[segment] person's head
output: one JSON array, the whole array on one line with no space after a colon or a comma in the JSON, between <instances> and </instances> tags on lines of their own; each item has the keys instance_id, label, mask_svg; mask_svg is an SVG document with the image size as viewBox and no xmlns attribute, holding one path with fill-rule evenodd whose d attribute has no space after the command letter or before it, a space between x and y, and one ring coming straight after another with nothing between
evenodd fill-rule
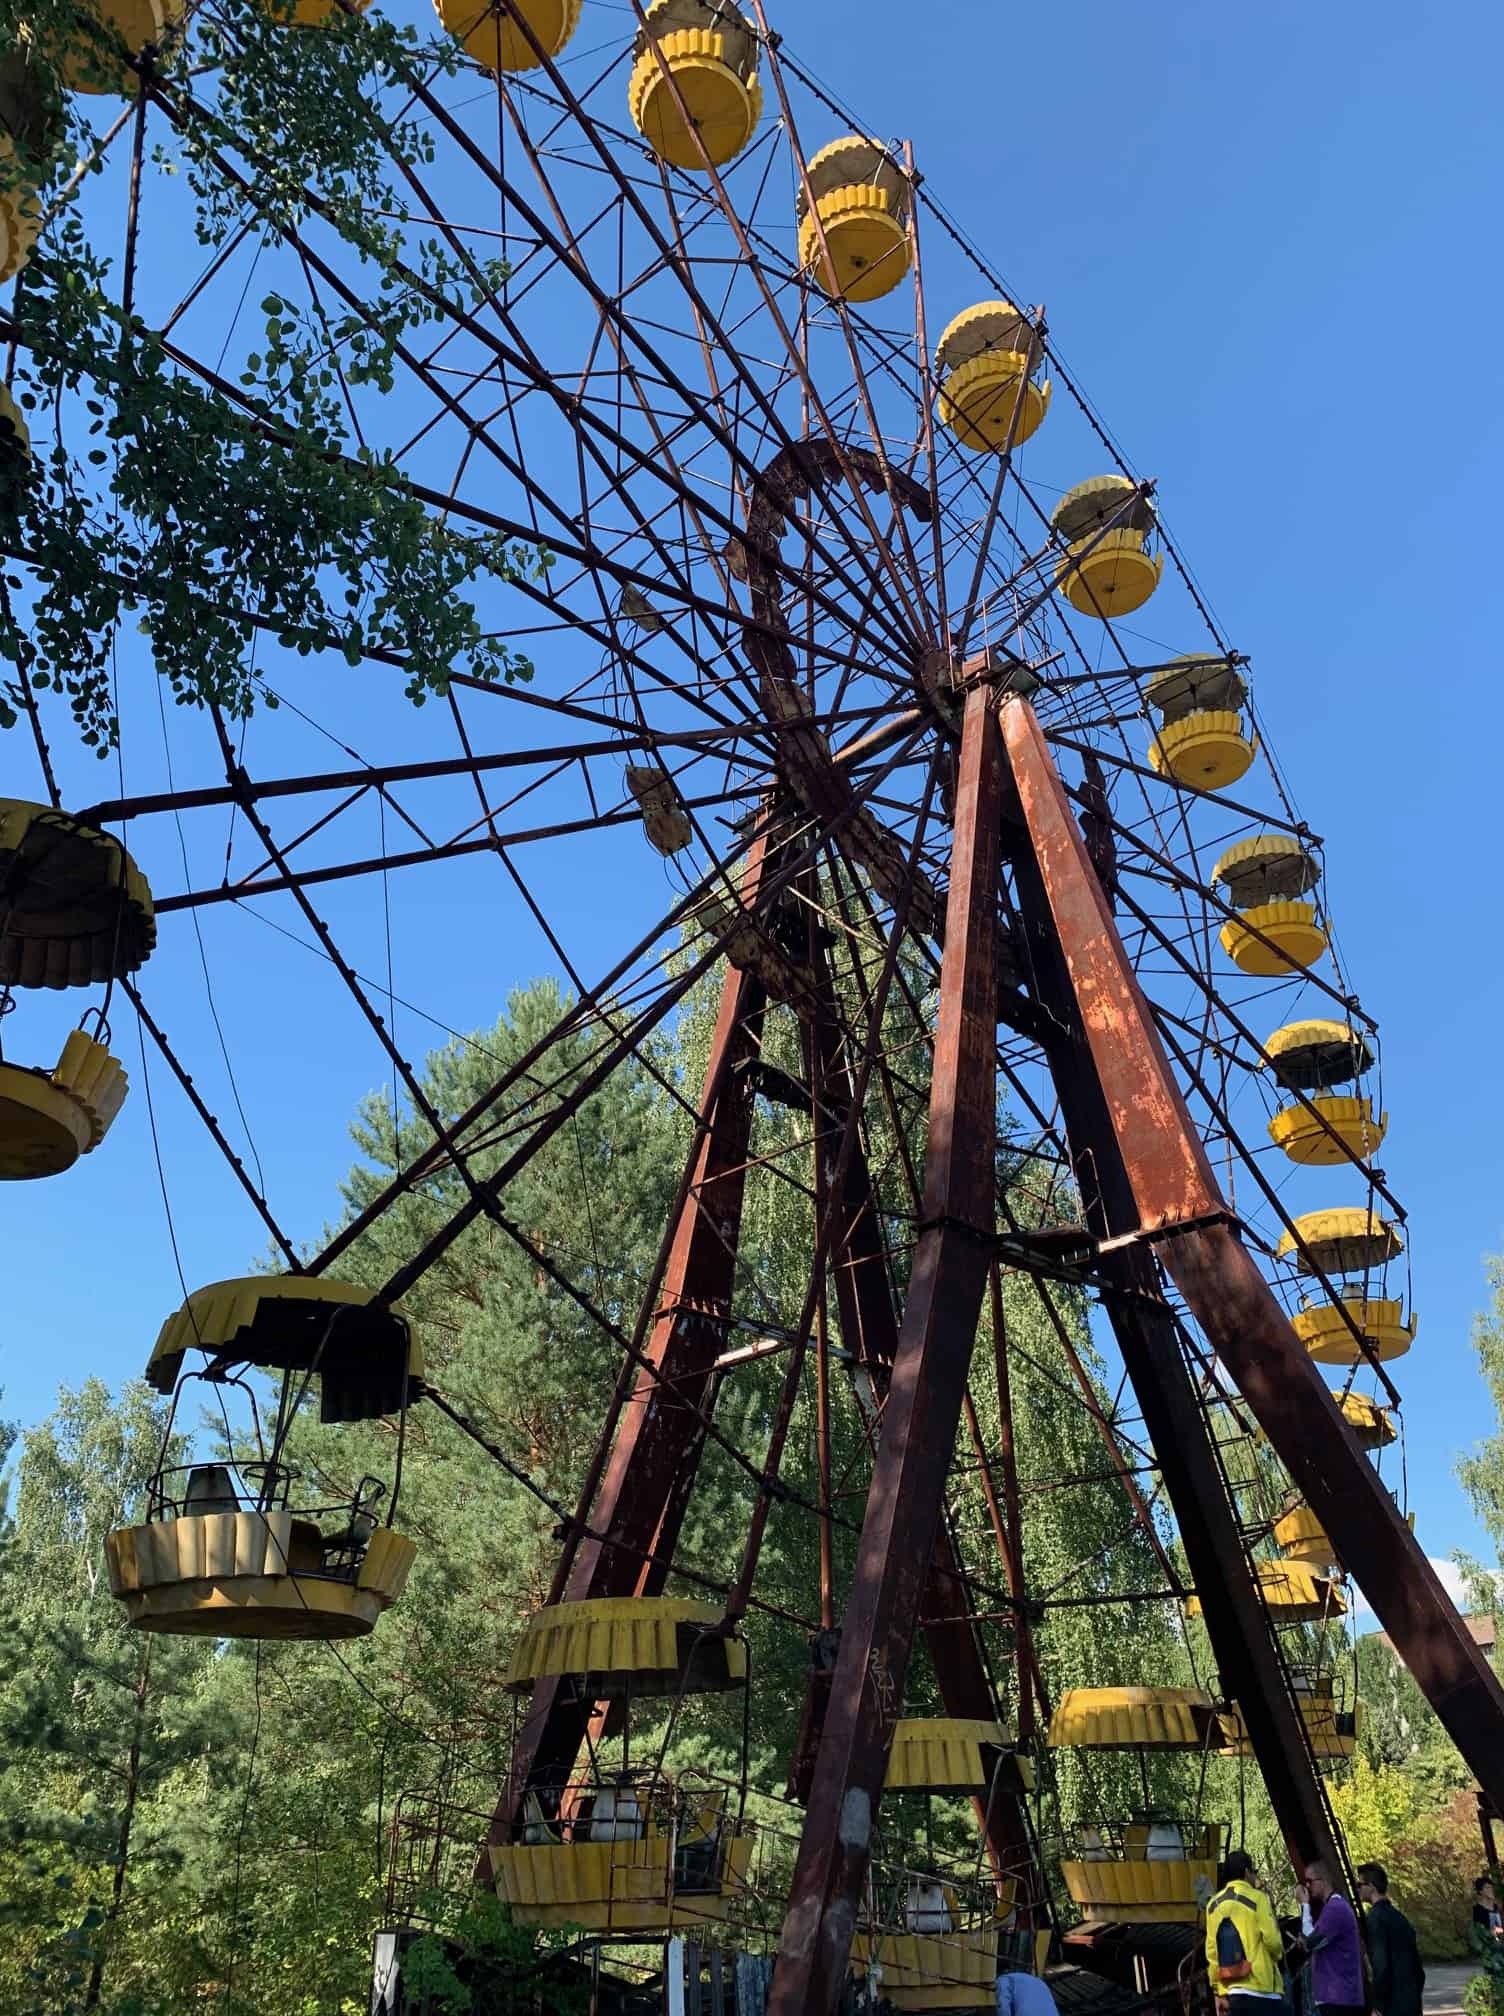
<instances>
[{"instance_id":1,"label":"person's head","mask_svg":"<svg viewBox=\"0 0 1504 2016\"><path fill-rule=\"evenodd\" d=\"M1387 1872L1381 1863L1371 1861L1360 1865L1357 1870L1359 1894L1365 1904L1371 1904L1387 1894L1388 1886Z\"/></svg>"},{"instance_id":2,"label":"person's head","mask_svg":"<svg viewBox=\"0 0 1504 2016\"><path fill-rule=\"evenodd\" d=\"M1333 1893L1334 1887L1330 1870L1323 1861L1315 1860L1308 1864L1305 1871L1306 1887L1311 1903L1319 1909Z\"/></svg>"},{"instance_id":3,"label":"person's head","mask_svg":"<svg viewBox=\"0 0 1504 2016\"><path fill-rule=\"evenodd\" d=\"M1495 1906L1495 1894L1492 1880L1487 1874L1476 1879L1474 1886L1475 1898L1478 1903L1486 1908L1491 1909Z\"/></svg>"},{"instance_id":4,"label":"person's head","mask_svg":"<svg viewBox=\"0 0 1504 2016\"><path fill-rule=\"evenodd\" d=\"M1233 1849L1220 1867L1219 1879L1222 1884L1235 1881L1254 1881L1256 1873L1252 1857L1244 1849Z\"/></svg>"}]
</instances>

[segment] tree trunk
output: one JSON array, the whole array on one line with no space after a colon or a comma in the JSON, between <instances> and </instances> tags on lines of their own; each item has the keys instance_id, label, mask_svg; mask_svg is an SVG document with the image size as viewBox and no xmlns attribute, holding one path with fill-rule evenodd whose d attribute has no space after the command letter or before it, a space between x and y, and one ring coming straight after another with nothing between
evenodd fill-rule
<instances>
[{"instance_id":1,"label":"tree trunk","mask_svg":"<svg viewBox=\"0 0 1504 2016\"><path fill-rule=\"evenodd\" d=\"M134 1694L131 1739L128 1755L125 1796L118 1829L111 1899L100 1928L83 2009L86 2013L99 2007L109 1937L121 1908L125 1882L130 1839L140 1786L142 1738L153 1646L153 1639L147 1637Z\"/></svg>"}]
</instances>

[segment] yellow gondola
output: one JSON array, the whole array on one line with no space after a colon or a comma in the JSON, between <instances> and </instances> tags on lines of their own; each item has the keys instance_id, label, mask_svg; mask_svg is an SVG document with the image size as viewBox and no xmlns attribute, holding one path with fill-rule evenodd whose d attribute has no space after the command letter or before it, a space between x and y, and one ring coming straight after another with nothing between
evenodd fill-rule
<instances>
[{"instance_id":1,"label":"yellow gondola","mask_svg":"<svg viewBox=\"0 0 1504 2016\"><path fill-rule=\"evenodd\" d=\"M1340 1617L1346 1613L1346 1599L1337 1583L1300 1562L1260 1559L1255 1565L1259 1594L1276 1628ZM1187 1603L1188 1614L1195 1616L1201 1615L1200 1597L1192 1596Z\"/></svg>"},{"instance_id":2,"label":"yellow gondola","mask_svg":"<svg viewBox=\"0 0 1504 2016\"><path fill-rule=\"evenodd\" d=\"M1265 832L1236 843L1219 858L1212 871L1213 882L1222 884L1228 902L1242 914L1222 925L1221 946L1241 971L1255 977L1282 977L1315 965L1327 950L1329 939L1313 904L1302 899L1320 882L1319 865L1294 836Z\"/></svg>"},{"instance_id":3,"label":"yellow gondola","mask_svg":"<svg viewBox=\"0 0 1504 2016\"><path fill-rule=\"evenodd\" d=\"M1297 1336L1318 1363L1351 1365L1365 1361L1355 1331L1362 1333L1380 1360L1401 1356L1408 1350L1415 1334L1415 1321L1405 1319L1402 1303L1383 1294L1383 1269L1404 1251L1400 1228L1368 1207L1335 1207L1302 1215L1283 1236L1275 1252L1279 1259L1293 1259L1300 1274L1324 1273L1337 1287L1336 1299L1307 1299L1291 1320ZM1344 1416L1367 1447L1379 1447L1394 1439L1395 1431L1386 1411L1362 1395L1351 1394L1341 1399ZM1327 1031L1334 1047L1347 1033L1345 1024L1295 1025Z\"/></svg>"},{"instance_id":4,"label":"yellow gondola","mask_svg":"<svg viewBox=\"0 0 1504 2016\"><path fill-rule=\"evenodd\" d=\"M1163 555L1150 556L1145 545L1157 522L1151 500L1129 478L1115 474L1088 479L1060 497L1050 517L1051 530L1068 545L1056 571L1057 586L1071 606L1083 614L1109 620L1140 609L1157 588L1162 573Z\"/></svg>"},{"instance_id":5,"label":"yellow gondola","mask_svg":"<svg viewBox=\"0 0 1504 2016\"><path fill-rule=\"evenodd\" d=\"M1088 1924L1196 1923L1204 1890L1214 1883L1223 1840L1220 1826L1155 1813L1138 1819L1079 1823L1073 1831L1072 1853L1059 1864L1068 1894ZM1050 1748L1121 1749L1147 1754L1163 1752L1206 1752L1218 1739L1217 1714L1210 1696L1198 1688L1117 1687L1068 1690L1061 1698L1049 1725Z\"/></svg>"},{"instance_id":6,"label":"yellow gondola","mask_svg":"<svg viewBox=\"0 0 1504 2016\"><path fill-rule=\"evenodd\" d=\"M1370 1068L1374 1057L1365 1039L1347 1024L1324 1020L1293 1023L1271 1034L1264 1046L1271 1072L1282 1085L1309 1095L1280 1109L1269 1122L1270 1139L1292 1160L1303 1165L1330 1166L1347 1159L1365 1159L1377 1151L1387 1130L1387 1116L1375 1116L1367 1096L1338 1094L1331 1089L1354 1079Z\"/></svg>"},{"instance_id":7,"label":"yellow gondola","mask_svg":"<svg viewBox=\"0 0 1504 2016\"><path fill-rule=\"evenodd\" d=\"M1007 300L991 300L966 309L947 326L937 346L936 363L939 380L939 417L965 449L993 453L1028 441L1041 425L1050 404L1051 382L1037 382L1032 374L1039 360L1038 343L1028 319Z\"/></svg>"},{"instance_id":8,"label":"yellow gondola","mask_svg":"<svg viewBox=\"0 0 1504 2016\"><path fill-rule=\"evenodd\" d=\"M262 1505L258 1493L237 1489L227 1466L204 1464L182 1471L182 1496L158 1498L155 1519L107 1535L106 1554L112 1593L123 1602L130 1626L153 1632L221 1638L334 1640L366 1635L403 1589L416 1550L413 1541L374 1523L369 1495L297 1512L285 1504Z\"/></svg>"},{"instance_id":9,"label":"yellow gondola","mask_svg":"<svg viewBox=\"0 0 1504 2016\"><path fill-rule=\"evenodd\" d=\"M491 72L517 73L540 65L539 47L551 60L561 54L578 28L583 0L509 0L505 12L484 0L433 0L442 25L473 60ZM523 32L523 22L533 39Z\"/></svg>"},{"instance_id":10,"label":"yellow gondola","mask_svg":"<svg viewBox=\"0 0 1504 2016\"><path fill-rule=\"evenodd\" d=\"M877 1968L883 1997L896 2009L919 2011L994 2007L999 1940L1014 1903L1016 1884L986 1885L984 1894L934 1868L893 1870L874 1866L867 1922L854 1933L851 1951L852 1970L864 1976ZM1033 1785L1032 1762L1015 1750L1010 1732L997 1722L941 1717L904 1717L896 1724L884 1784L885 1794L958 1795L988 1801L1007 1780L1011 1797Z\"/></svg>"},{"instance_id":11,"label":"yellow gondola","mask_svg":"<svg viewBox=\"0 0 1504 2016\"><path fill-rule=\"evenodd\" d=\"M1344 1712L1333 1674L1323 1669L1297 1669L1291 1676L1291 1685L1313 1757L1322 1768L1354 1757L1366 1717L1363 1702L1356 1702L1352 1710ZM1241 1714L1232 1705L1219 1713L1222 1734L1217 1753L1238 1758L1253 1755Z\"/></svg>"},{"instance_id":12,"label":"yellow gondola","mask_svg":"<svg viewBox=\"0 0 1504 2016\"><path fill-rule=\"evenodd\" d=\"M749 143L761 118L763 99L757 64L758 40L751 22L728 0L651 0L634 44L634 60L628 87L629 110L635 126L659 158L682 169L704 172L704 155L717 169L730 163Z\"/></svg>"},{"instance_id":13,"label":"yellow gondola","mask_svg":"<svg viewBox=\"0 0 1504 2016\"><path fill-rule=\"evenodd\" d=\"M1387 1114L1375 1115L1368 1097L1352 1095L1326 1095L1313 1097L1307 1104L1284 1107L1269 1122L1270 1139L1291 1160L1304 1166L1331 1167L1345 1160L1364 1161L1376 1154L1387 1132Z\"/></svg>"},{"instance_id":14,"label":"yellow gondola","mask_svg":"<svg viewBox=\"0 0 1504 2016\"><path fill-rule=\"evenodd\" d=\"M807 166L808 192L801 183L796 206L800 265L828 294L856 304L880 299L898 286L909 270L912 256L908 228L912 191L910 178L895 157L878 141L851 134L830 143L811 158Z\"/></svg>"},{"instance_id":15,"label":"yellow gondola","mask_svg":"<svg viewBox=\"0 0 1504 2016\"><path fill-rule=\"evenodd\" d=\"M1241 711L1247 699L1247 685L1240 671L1228 658L1183 657L1151 676L1143 688L1146 705L1160 715L1161 725L1149 743L1148 757L1153 770L1191 788L1204 791L1225 790L1248 771L1257 755L1257 740L1246 731Z\"/></svg>"},{"instance_id":16,"label":"yellow gondola","mask_svg":"<svg viewBox=\"0 0 1504 2016\"><path fill-rule=\"evenodd\" d=\"M708 1932L723 1924L747 1876L752 1834L740 1825L726 1788L698 1774L668 1775L659 1761L643 1771L595 1769L583 1784L527 1794L513 1840L488 1847L495 1889L517 1923L538 1926L576 1925L600 1933L656 1935ZM678 1598L599 1598L557 1605L534 1614L524 1629L503 1684L523 1694L544 1678L569 1682L579 1699L614 1703L613 1718L630 1739L630 1702L724 1691L747 1685L747 1653L713 1606Z\"/></svg>"},{"instance_id":17,"label":"yellow gondola","mask_svg":"<svg viewBox=\"0 0 1504 2016\"><path fill-rule=\"evenodd\" d=\"M995 2008L999 1944L1009 1910L990 1893L975 1906L964 1902L956 1885L931 1879L926 1872L903 1872L901 1909L905 1929L856 1929L850 1949L853 1971L864 1975L876 1969L883 1998L896 2011L926 2011Z\"/></svg>"},{"instance_id":18,"label":"yellow gondola","mask_svg":"<svg viewBox=\"0 0 1504 2016\"><path fill-rule=\"evenodd\" d=\"M1217 1868L1223 1852L1223 1827L1214 1821L1189 1830L1177 1821L1089 1825L1074 1829L1073 1854L1059 1864L1068 1894L1087 1924L1195 1924L1200 1916L1203 1898L1215 1887ZM1156 1831L1176 1839L1155 1841Z\"/></svg>"},{"instance_id":19,"label":"yellow gondola","mask_svg":"<svg viewBox=\"0 0 1504 2016\"><path fill-rule=\"evenodd\" d=\"M397 1474L408 1401L422 1367L403 1319L377 1304L370 1290L317 1278L271 1276L220 1283L198 1291L164 1323L148 1366L148 1380L160 1390L174 1392L174 1416L187 1386L200 1379L217 1387L222 1414L226 1387L239 1387L256 1404L237 1368L255 1367L283 1373L277 1435L267 1455L257 1430L257 1457L246 1461L231 1447L206 1460L161 1469L148 1485L146 1522L108 1534L106 1547L111 1587L134 1628L170 1634L256 1639L339 1639L365 1635L403 1591L416 1550L411 1541L377 1517L388 1492L382 1479L365 1474L347 1494L305 1488L299 1470L283 1458L286 1432L317 1379L325 1421L348 1422L392 1414L398 1418ZM184 1354L192 1348L207 1354L207 1370L181 1377Z\"/></svg>"}]
</instances>

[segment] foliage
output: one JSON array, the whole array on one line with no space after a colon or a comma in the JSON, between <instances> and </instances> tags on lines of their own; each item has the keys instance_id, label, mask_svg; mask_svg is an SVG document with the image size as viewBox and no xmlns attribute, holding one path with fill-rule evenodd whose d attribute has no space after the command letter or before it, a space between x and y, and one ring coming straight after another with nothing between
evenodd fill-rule
<instances>
[{"instance_id":1,"label":"foliage","mask_svg":"<svg viewBox=\"0 0 1504 2016\"><path fill-rule=\"evenodd\" d=\"M539 1985L546 1984L547 2006L557 2016L585 2016L592 1999L589 1979L571 1978L568 1970L575 1939L567 1930L540 1938L514 1926L504 1906L488 1893L476 1891L453 1922L448 1938L428 1932L408 1947L402 1959L403 1990L433 2016L462 2016L479 2005L490 2016L530 2016L538 2006Z\"/></svg>"},{"instance_id":2,"label":"foliage","mask_svg":"<svg viewBox=\"0 0 1504 2016\"><path fill-rule=\"evenodd\" d=\"M1458 1474L1504 1565L1504 1255L1491 1257L1485 1265L1490 1300L1487 1309L1475 1318L1472 1339L1479 1366L1493 1405L1494 1430L1458 1461Z\"/></svg>"},{"instance_id":3,"label":"foliage","mask_svg":"<svg viewBox=\"0 0 1504 2016\"><path fill-rule=\"evenodd\" d=\"M207 1647L141 1640L128 1631L102 1585L102 1542L105 1531L137 1515L144 1482L161 1457L164 1410L142 1385L131 1386L116 1404L97 1380L76 1392L62 1391L54 1417L22 1438L14 1498L15 1526L0 1538L0 1627L8 1652L0 1693L0 1845L9 1913L23 1917L37 1944L31 1952L11 1942L0 1950L0 2000L19 2009L38 1987L78 1989L80 2007L97 2007L106 1946L122 1905L128 1866L134 1882L171 1883L191 1851L190 1831L160 1794L186 1770L209 1777L215 1770L213 1730L195 1710L195 1681L208 1659Z\"/></svg>"},{"instance_id":4,"label":"foliage","mask_svg":"<svg viewBox=\"0 0 1504 2016\"><path fill-rule=\"evenodd\" d=\"M1504 2009L1504 1996L1488 1971L1481 1971L1465 1984L1461 2000L1462 2016L1500 2016Z\"/></svg>"},{"instance_id":5,"label":"foliage","mask_svg":"<svg viewBox=\"0 0 1504 2016\"><path fill-rule=\"evenodd\" d=\"M33 472L0 500L0 536L27 571L9 574L0 608L0 653L40 690L65 696L83 740L103 757L116 742L115 669L123 625L132 618L177 700L245 717L264 693L253 671L258 631L302 657L326 651L399 665L414 703L445 692L456 669L489 682L530 679L532 664L477 614L475 595L542 577L552 560L545 549L460 531L406 482L390 450L368 447L358 408L362 391L390 392L403 339L436 317L462 318L506 279L505 263L458 256L433 239L411 244L378 219L401 212L396 178L433 151L422 124L382 121L381 94L405 76L415 37L372 12L306 35L251 0L233 0L194 30L215 93L203 103L166 85L158 95L187 161L191 232L217 252L246 232L265 249L315 215L334 233L343 264L300 304L275 291L263 298L264 343L246 354L238 388L186 359L117 300L112 262L95 249L77 202L66 203L25 270L15 299L15 388L32 427ZM0 165L55 198L73 161L92 156L86 115L58 92L61 67L77 58L81 18L65 0L0 0L1 112L15 131L19 104L43 140ZM0 727L18 720L19 690L0 687Z\"/></svg>"},{"instance_id":6,"label":"foliage","mask_svg":"<svg viewBox=\"0 0 1504 2016\"><path fill-rule=\"evenodd\" d=\"M1462 1792L1440 1806L1427 1780L1396 1764L1375 1765L1360 1757L1349 1777L1332 1788L1332 1804L1354 1863L1375 1859L1388 1868L1392 1898L1415 1926L1423 1957L1438 1960L1457 1959L1469 1953L1473 1880L1478 1872L1480 1848L1472 1796Z\"/></svg>"},{"instance_id":7,"label":"foliage","mask_svg":"<svg viewBox=\"0 0 1504 2016\"><path fill-rule=\"evenodd\" d=\"M1480 1963L1480 1971L1465 1991L1463 2006L1470 2016L1504 2016L1504 1947L1484 1928L1474 1924L1469 1926L1470 1950Z\"/></svg>"}]
</instances>

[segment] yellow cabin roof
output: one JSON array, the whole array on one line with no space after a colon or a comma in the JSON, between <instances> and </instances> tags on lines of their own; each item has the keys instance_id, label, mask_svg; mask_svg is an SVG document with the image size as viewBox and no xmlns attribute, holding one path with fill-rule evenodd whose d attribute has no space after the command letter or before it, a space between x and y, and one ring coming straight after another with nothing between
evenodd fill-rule
<instances>
[{"instance_id":1,"label":"yellow cabin roof","mask_svg":"<svg viewBox=\"0 0 1504 2016\"><path fill-rule=\"evenodd\" d=\"M831 192L842 187L868 185L885 191L893 215L905 215L911 194L912 184L902 165L880 140L850 133L824 145L807 163L808 184L816 202ZM796 198L796 216L802 220L808 207L802 180Z\"/></svg>"},{"instance_id":2,"label":"yellow cabin roof","mask_svg":"<svg viewBox=\"0 0 1504 2016\"><path fill-rule=\"evenodd\" d=\"M659 39L683 30L711 32L723 37L723 59L742 72L755 67L758 46L755 28L749 18L727 0L650 0L644 11L646 29L639 26L634 44L634 56L644 52L649 34Z\"/></svg>"},{"instance_id":3,"label":"yellow cabin roof","mask_svg":"<svg viewBox=\"0 0 1504 2016\"><path fill-rule=\"evenodd\" d=\"M1338 1402L1345 1420L1363 1446L1370 1449L1385 1446L1395 1441L1397 1434L1391 1411L1368 1396L1353 1392L1343 1395L1334 1391L1333 1398Z\"/></svg>"},{"instance_id":4,"label":"yellow cabin roof","mask_svg":"<svg viewBox=\"0 0 1504 2016\"><path fill-rule=\"evenodd\" d=\"M1147 533L1156 523L1152 502L1138 493L1138 486L1120 473L1087 479L1062 495L1049 517L1051 528L1070 544L1097 536L1110 520L1115 529Z\"/></svg>"},{"instance_id":5,"label":"yellow cabin roof","mask_svg":"<svg viewBox=\"0 0 1504 2016\"><path fill-rule=\"evenodd\" d=\"M1316 1514L1305 1504L1297 1504L1287 1509L1273 1525L1273 1537L1286 1559L1308 1564L1319 1569L1334 1566L1338 1561L1329 1537Z\"/></svg>"},{"instance_id":6,"label":"yellow cabin roof","mask_svg":"<svg viewBox=\"0 0 1504 2016\"><path fill-rule=\"evenodd\" d=\"M1339 1585L1302 1562L1262 1560L1255 1563L1260 1594L1277 1627L1345 1615L1347 1607L1346 1600ZM1187 1604L1189 1615L1201 1615L1201 1599L1192 1595Z\"/></svg>"},{"instance_id":7,"label":"yellow cabin roof","mask_svg":"<svg viewBox=\"0 0 1504 2016\"><path fill-rule=\"evenodd\" d=\"M321 1418L327 1422L360 1420L398 1411L425 1369L422 1352L403 1317L375 1301L374 1289L325 1277L267 1275L224 1281L199 1289L163 1324L146 1370L147 1381L160 1392L171 1393L180 1375L185 1354L194 1347L268 1370L315 1370L320 1382Z\"/></svg>"},{"instance_id":8,"label":"yellow cabin roof","mask_svg":"<svg viewBox=\"0 0 1504 2016\"><path fill-rule=\"evenodd\" d=\"M991 352L1028 354L1033 333L1029 318L1011 303L1002 298L976 304L957 315L941 334L936 351L937 366L946 372L980 355Z\"/></svg>"},{"instance_id":9,"label":"yellow cabin roof","mask_svg":"<svg viewBox=\"0 0 1504 2016\"><path fill-rule=\"evenodd\" d=\"M1282 1259L1294 1259L1300 1272L1311 1273L1318 1266L1323 1272L1337 1274L1356 1273L1381 1266L1403 1252L1403 1238L1398 1226L1366 1207L1335 1207L1299 1215L1277 1244L1276 1255Z\"/></svg>"},{"instance_id":10,"label":"yellow cabin roof","mask_svg":"<svg viewBox=\"0 0 1504 2016\"><path fill-rule=\"evenodd\" d=\"M530 1617L516 1646L504 1683L508 1691L521 1692L546 1677L572 1677L597 1698L723 1691L746 1681L746 1645L722 1631L723 1613L717 1606L692 1600L661 1598L597 1598L549 1606Z\"/></svg>"},{"instance_id":11,"label":"yellow cabin roof","mask_svg":"<svg viewBox=\"0 0 1504 2016\"><path fill-rule=\"evenodd\" d=\"M1191 655L1177 659L1149 677L1142 688L1145 704L1160 712L1166 722L1175 722L1190 713L1208 711L1236 711L1247 698L1247 683L1238 668L1226 657Z\"/></svg>"},{"instance_id":12,"label":"yellow cabin roof","mask_svg":"<svg viewBox=\"0 0 1504 2016\"><path fill-rule=\"evenodd\" d=\"M1209 1694L1198 1688L1111 1687L1070 1689L1062 1696L1050 1721L1047 1741L1052 1748L1203 1749L1214 1709Z\"/></svg>"},{"instance_id":13,"label":"yellow cabin roof","mask_svg":"<svg viewBox=\"0 0 1504 2016\"><path fill-rule=\"evenodd\" d=\"M1373 1052L1366 1038L1348 1023L1314 1018L1285 1025L1271 1034L1263 1044L1273 1074L1281 1084L1304 1091L1325 1090L1360 1076L1373 1066Z\"/></svg>"},{"instance_id":14,"label":"yellow cabin roof","mask_svg":"<svg viewBox=\"0 0 1504 2016\"><path fill-rule=\"evenodd\" d=\"M1305 895L1320 881L1320 865L1293 835L1263 832L1236 843L1221 855L1212 869L1212 880L1224 884L1229 902L1242 910L1277 901L1292 901Z\"/></svg>"},{"instance_id":15,"label":"yellow cabin roof","mask_svg":"<svg viewBox=\"0 0 1504 2016\"><path fill-rule=\"evenodd\" d=\"M887 1790L913 1790L983 1792L991 1783L1000 1754L1012 1745L1012 1734L1000 1723L984 1719L902 1717L896 1726L885 1781Z\"/></svg>"}]
</instances>

